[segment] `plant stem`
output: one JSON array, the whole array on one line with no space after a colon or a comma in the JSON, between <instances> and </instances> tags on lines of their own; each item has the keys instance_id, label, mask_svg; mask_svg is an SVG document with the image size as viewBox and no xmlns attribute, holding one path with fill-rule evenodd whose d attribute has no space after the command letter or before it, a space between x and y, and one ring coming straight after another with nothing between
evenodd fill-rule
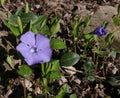
<instances>
[{"instance_id":1,"label":"plant stem","mask_svg":"<svg viewBox=\"0 0 120 98\"><path fill-rule=\"evenodd\" d=\"M24 78L24 98L26 98L26 80Z\"/></svg>"},{"instance_id":2,"label":"plant stem","mask_svg":"<svg viewBox=\"0 0 120 98\"><path fill-rule=\"evenodd\" d=\"M95 63L95 70L97 73L98 65L98 57L99 59L98 55L97 55Z\"/></svg>"},{"instance_id":3,"label":"plant stem","mask_svg":"<svg viewBox=\"0 0 120 98\"><path fill-rule=\"evenodd\" d=\"M95 63L95 58L96 54L94 51L93 56L93 60Z\"/></svg>"},{"instance_id":4,"label":"plant stem","mask_svg":"<svg viewBox=\"0 0 120 98\"><path fill-rule=\"evenodd\" d=\"M43 75L45 75L45 65L43 64L41 64L41 70Z\"/></svg>"},{"instance_id":5,"label":"plant stem","mask_svg":"<svg viewBox=\"0 0 120 98\"><path fill-rule=\"evenodd\" d=\"M104 57L102 65L103 67L103 76L105 76L106 72L105 68L106 70L105 65L106 57Z\"/></svg>"}]
</instances>

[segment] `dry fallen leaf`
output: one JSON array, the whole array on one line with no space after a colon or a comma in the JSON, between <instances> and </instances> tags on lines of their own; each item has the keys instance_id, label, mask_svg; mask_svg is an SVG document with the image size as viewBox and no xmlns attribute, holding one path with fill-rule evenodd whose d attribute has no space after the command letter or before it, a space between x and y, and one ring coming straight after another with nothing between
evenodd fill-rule
<instances>
[{"instance_id":1,"label":"dry fallen leaf","mask_svg":"<svg viewBox=\"0 0 120 98\"><path fill-rule=\"evenodd\" d=\"M66 83L67 82L68 82L66 78L63 76L61 76L61 79L59 81L59 85L62 85Z\"/></svg>"},{"instance_id":2,"label":"dry fallen leaf","mask_svg":"<svg viewBox=\"0 0 120 98\"><path fill-rule=\"evenodd\" d=\"M73 75L76 74L77 71L76 70L73 66L65 67L64 65L65 71L69 74L70 74L71 77Z\"/></svg>"},{"instance_id":3,"label":"dry fallen leaf","mask_svg":"<svg viewBox=\"0 0 120 98\"><path fill-rule=\"evenodd\" d=\"M24 81L25 83L25 87L30 91L32 91L32 87L31 89L32 85L32 84L29 80L25 79L26 80L22 80L21 82L24 87Z\"/></svg>"}]
</instances>

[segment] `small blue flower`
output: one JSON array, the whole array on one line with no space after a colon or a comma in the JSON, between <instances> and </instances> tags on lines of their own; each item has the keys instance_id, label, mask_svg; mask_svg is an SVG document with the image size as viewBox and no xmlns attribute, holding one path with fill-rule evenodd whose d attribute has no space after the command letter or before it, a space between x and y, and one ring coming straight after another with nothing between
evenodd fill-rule
<instances>
[{"instance_id":1,"label":"small blue flower","mask_svg":"<svg viewBox=\"0 0 120 98\"><path fill-rule=\"evenodd\" d=\"M51 58L52 54L52 49L50 47L50 40L46 37L40 34L36 34L36 36L33 32L29 31L27 32L21 36L20 41L21 39L21 43L16 47L17 51L19 51L21 53L28 65L32 65L36 64L41 63L49 62Z\"/></svg>"},{"instance_id":2,"label":"small blue flower","mask_svg":"<svg viewBox=\"0 0 120 98\"><path fill-rule=\"evenodd\" d=\"M107 34L106 29L107 28L103 26L99 26L94 30L93 34L97 34L96 35L101 37L102 36L106 35Z\"/></svg>"}]
</instances>

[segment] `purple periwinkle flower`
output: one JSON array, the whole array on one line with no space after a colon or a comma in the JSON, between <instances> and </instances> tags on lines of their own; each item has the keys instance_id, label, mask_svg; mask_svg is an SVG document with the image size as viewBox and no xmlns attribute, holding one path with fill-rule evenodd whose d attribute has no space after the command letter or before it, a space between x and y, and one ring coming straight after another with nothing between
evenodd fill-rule
<instances>
[{"instance_id":1,"label":"purple periwinkle flower","mask_svg":"<svg viewBox=\"0 0 120 98\"><path fill-rule=\"evenodd\" d=\"M19 51L21 53L28 65L33 65L35 64L48 62L50 61L52 54L52 49L50 47L50 40L46 37L40 34L34 34L33 32L29 31L27 32L21 36L20 41L21 39L21 43L16 47L17 51Z\"/></svg>"},{"instance_id":2,"label":"purple periwinkle flower","mask_svg":"<svg viewBox=\"0 0 120 98\"><path fill-rule=\"evenodd\" d=\"M93 34L95 34L100 37L106 35L107 34L106 29L107 28L103 26L99 26L94 30Z\"/></svg>"}]
</instances>

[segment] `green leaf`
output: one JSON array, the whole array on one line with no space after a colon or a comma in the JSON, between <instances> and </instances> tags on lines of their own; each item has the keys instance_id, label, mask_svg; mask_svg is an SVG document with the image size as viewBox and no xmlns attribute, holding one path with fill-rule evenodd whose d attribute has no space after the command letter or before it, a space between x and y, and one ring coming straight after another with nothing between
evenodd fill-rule
<instances>
[{"instance_id":1,"label":"green leaf","mask_svg":"<svg viewBox=\"0 0 120 98\"><path fill-rule=\"evenodd\" d=\"M107 27L109 23L110 22L103 21L105 22L102 22L101 26Z\"/></svg>"},{"instance_id":2,"label":"green leaf","mask_svg":"<svg viewBox=\"0 0 120 98\"><path fill-rule=\"evenodd\" d=\"M120 4L119 2L117 9L117 14L120 15Z\"/></svg>"},{"instance_id":3,"label":"green leaf","mask_svg":"<svg viewBox=\"0 0 120 98\"><path fill-rule=\"evenodd\" d=\"M25 8L25 13L28 13L29 11L29 5L27 1Z\"/></svg>"},{"instance_id":4,"label":"green leaf","mask_svg":"<svg viewBox=\"0 0 120 98\"><path fill-rule=\"evenodd\" d=\"M10 15L7 19L7 20L9 23L10 24L16 27L18 26L17 17L17 15Z\"/></svg>"},{"instance_id":5,"label":"green leaf","mask_svg":"<svg viewBox=\"0 0 120 98\"><path fill-rule=\"evenodd\" d=\"M114 16L113 19L113 21L116 26L120 26L120 18L118 16Z\"/></svg>"},{"instance_id":6,"label":"green leaf","mask_svg":"<svg viewBox=\"0 0 120 98\"><path fill-rule=\"evenodd\" d=\"M93 74L89 74L87 77L88 80L93 81L95 80L95 75Z\"/></svg>"},{"instance_id":7,"label":"green leaf","mask_svg":"<svg viewBox=\"0 0 120 98\"><path fill-rule=\"evenodd\" d=\"M61 75L60 76L60 72L56 71L52 71L50 74L50 81L48 82L52 82L56 79L60 79Z\"/></svg>"},{"instance_id":8,"label":"green leaf","mask_svg":"<svg viewBox=\"0 0 120 98\"><path fill-rule=\"evenodd\" d=\"M59 71L59 60L54 60L49 63L52 65L51 71Z\"/></svg>"},{"instance_id":9,"label":"green leaf","mask_svg":"<svg viewBox=\"0 0 120 98\"><path fill-rule=\"evenodd\" d=\"M32 22L32 27L33 25L32 29L36 31L37 30L36 34L37 33L40 32L40 34L46 35L50 35L49 27L45 24L47 24L47 19L49 18L45 15L42 15L37 18L39 19L36 19L36 20Z\"/></svg>"},{"instance_id":10,"label":"green leaf","mask_svg":"<svg viewBox=\"0 0 120 98\"><path fill-rule=\"evenodd\" d=\"M42 80L43 85L47 88L48 80L46 78L42 78L43 82Z\"/></svg>"},{"instance_id":11,"label":"green leaf","mask_svg":"<svg viewBox=\"0 0 120 98\"><path fill-rule=\"evenodd\" d=\"M57 33L60 29L60 23L58 18L56 17L55 16L52 20L51 24L50 25L50 31L51 35L53 35Z\"/></svg>"},{"instance_id":12,"label":"green leaf","mask_svg":"<svg viewBox=\"0 0 120 98\"><path fill-rule=\"evenodd\" d=\"M40 29L40 34L46 35L50 35L49 32L49 27L46 25Z\"/></svg>"},{"instance_id":13,"label":"green leaf","mask_svg":"<svg viewBox=\"0 0 120 98\"><path fill-rule=\"evenodd\" d=\"M70 95L70 98L77 98L77 95L74 93Z\"/></svg>"},{"instance_id":14,"label":"green leaf","mask_svg":"<svg viewBox=\"0 0 120 98\"><path fill-rule=\"evenodd\" d=\"M71 32L71 34L75 35L74 36L74 37L78 37L79 27L83 25L83 22L81 20L81 16L76 20L74 20L74 23L73 28Z\"/></svg>"},{"instance_id":15,"label":"green leaf","mask_svg":"<svg viewBox=\"0 0 120 98\"><path fill-rule=\"evenodd\" d=\"M22 32L25 32L33 30L33 27L31 22L32 21L28 22L24 28L24 31ZM35 32L34 31L34 33L35 33Z\"/></svg>"},{"instance_id":16,"label":"green leaf","mask_svg":"<svg viewBox=\"0 0 120 98\"><path fill-rule=\"evenodd\" d=\"M117 55L117 51L113 49L112 50L109 55L115 59Z\"/></svg>"},{"instance_id":17,"label":"green leaf","mask_svg":"<svg viewBox=\"0 0 120 98\"><path fill-rule=\"evenodd\" d=\"M38 16L30 13L25 13L20 16L23 23L25 24L31 21L36 21L34 20L38 19Z\"/></svg>"},{"instance_id":18,"label":"green leaf","mask_svg":"<svg viewBox=\"0 0 120 98\"><path fill-rule=\"evenodd\" d=\"M60 71L59 66L60 65L59 60L54 60L45 64L42 64L41 66L42 72L42 76L47 79L47 81L51 83L52 82L56 79L60 79L61 75Z\"/></svg>"},{"instance_id":19,"label":"green leaf","mask_svg":"<svg viewBox=\"0 0 120 98\"><path fill-rule=\"evenodd\" d=\"M64 84L60 89L60 90L55 98L64 98L66 93L68 93L69 89L69 88L68 84Z\"/></svg>"},{"instance_id":20,"label":"green leaf","mask_svg":"<svg viewBox=\"0 0 120 98\"><path fill-rule=\"evenodd\" d=\"M38 34L38 31L36 27L32 25L31 27L31 31L32 31L36 34Z\"/></svg>"},{"instance_id":21,"label":"green leaf","mask_svg":"<svg viewBox=\"0 0 120 98\"><path fill-rule=\"evenodd\" d=\"M61 40L59 39L53 39L55 38L51 39L51 43L50 41L51 47L53 49L63 49L67 48L65 43Z\"/></svg>"},{"instance_id":22,"label":"green leaf","mask_svg":"<svg viewBox=\"0 0 120 98\"><path fill-rule=\"evenodd\" d=\"M5 0L0 0L0 2L2 6L3 8L4 6L4 4Z\"/></svg>"},{"instance_id":23,"label":"green leaf","mask_svg":"<svg viewBox=\"0 0 120 98\"><path fill-rule=\"evenodd\" d=\"M19 29L10 24L5 21L4 22L4 23L12 32L16 37L20 35Z\"/></svg>"},{"instance_id":24,"label":"green leaf","mask_svg":"<svg viewBox=\"0 0 120 98\"><path fill-rule=\"evenodd\" d=\"M49 72L48 75L50 79L50 82L52 82L54 79L60 79L61 75L60 73L59 65L61 65L59 64L59 60L54 60L54 61L50 62L48 66L51 66L51 69L48 70ZM46 70L47 70L47 69Z\"/></svg>"},{"instance_id":25,"label":"green leaf","mask_svg":"<svg viewBox=\"0 0 120 98\"><path fill-rule=\"evenodd\" d=\"M93 71L93 70L95 67L94 63L91 61L86 61L83 66L86 73L88 73L92 71Z\"/></svg>"},{"instance_id":26,"label":"green leaf","mask_svg":"<svg viewBox=\"0 0 120 98\"><path fill-rule=\"evenodd\" d=\"M17 70L17 73L23 77L25 78L29 78L32 74L32 72L31 68L27 65L21 65L19 68L19 70Z\"/></svg>"},{"instance_id":27,"label":"green leaf","mask_svg":"<svg viewBox=\"0 0 120 98\"><path fill-rule=\"evenodd\" d=\"M42 15L40 16L36 19L37 20L32 21L32 25L34 25L38 30L42 28L46 25L48 17L46 15Z\"/></svg>"},{"instance_id":28,"label":"green leaf","mask_svg":"<svg viewBox=\"0 0 120 98\"><path fill-rule=\"evenodd\" d=\"M69 53L66 53L62 56L60 62L61 60L61 65L66 66L72 66L76 64L80 59L80 57L77 53L71 52L67 52Z\"/></svg>"},{"instance_id":29,"label":"green leaf","mask_svg":"<svg viewBox=\"0 0 120 98\"><path fill-rule=\"evenodd\" d=\"M20 32L21 32L22 35L23 32L23 28L21 19L18 15L17 18L17 20Z\"/></svg>"},{"instance_id":30,"label":"green leaf","mask_svg":"<svg viewBox=\"0 0 120 98\"><path fill-rule=\"evenodd\" d=\"M70 32L74 35L75 38L78 34L79 28L79 22L77 21L75 21L73 28L74 29Z\"/></svg>"},{"instance_id":31,"label":"green leaf","mask_svg":"<svg viewBox=\"0 0 120 98\"><path fill-rule=\"evenodd\" d=\"M87 40L91 41L93 38L93 34L91 34L87 32L85 33L84 34L84 38Z\"/></svg>"},{"instance_id":32,"label":"green leaf","mask_svg":"<svg viewBox=\"0 0 120 98\"><path fill-rule=\"evenodd\" d=\"M95 53L99 54L101 56L108 56L109 55L109 51L104 51L100 50L97 48L95 48Z\"/></svg>"},{"instance_id":33,"label":"green leaf","mask_svg":"<svg viewBox=\"0 0 120 98\"><path fill-rule=\"evenodd\" d=\"M113 33L109 33L105 38L106 43L109 44L113 42L115 34L115 32L111 32Z\"/></svg>"},{"instance_id":34,"label":"green leaf","mask_svg":"<svg viewBox=\"0 0 120 98\"><path fill-rule=\"evenodd\" d=\"M14 15L19 16L21 16L22 13L23 15L23 13L22 9L20 9L16 11Z\"/></svg>"},{"instance_id":35,"label":"green leaf","mask_svg":"<svg viewBox=\"0 0 120 98\"><path fill-rule=\"evenodd\" d=\"M86 28L89 24L91 19L91 15L88 15L84 21L84 28Z\"/></svg>"}]
</instances>

